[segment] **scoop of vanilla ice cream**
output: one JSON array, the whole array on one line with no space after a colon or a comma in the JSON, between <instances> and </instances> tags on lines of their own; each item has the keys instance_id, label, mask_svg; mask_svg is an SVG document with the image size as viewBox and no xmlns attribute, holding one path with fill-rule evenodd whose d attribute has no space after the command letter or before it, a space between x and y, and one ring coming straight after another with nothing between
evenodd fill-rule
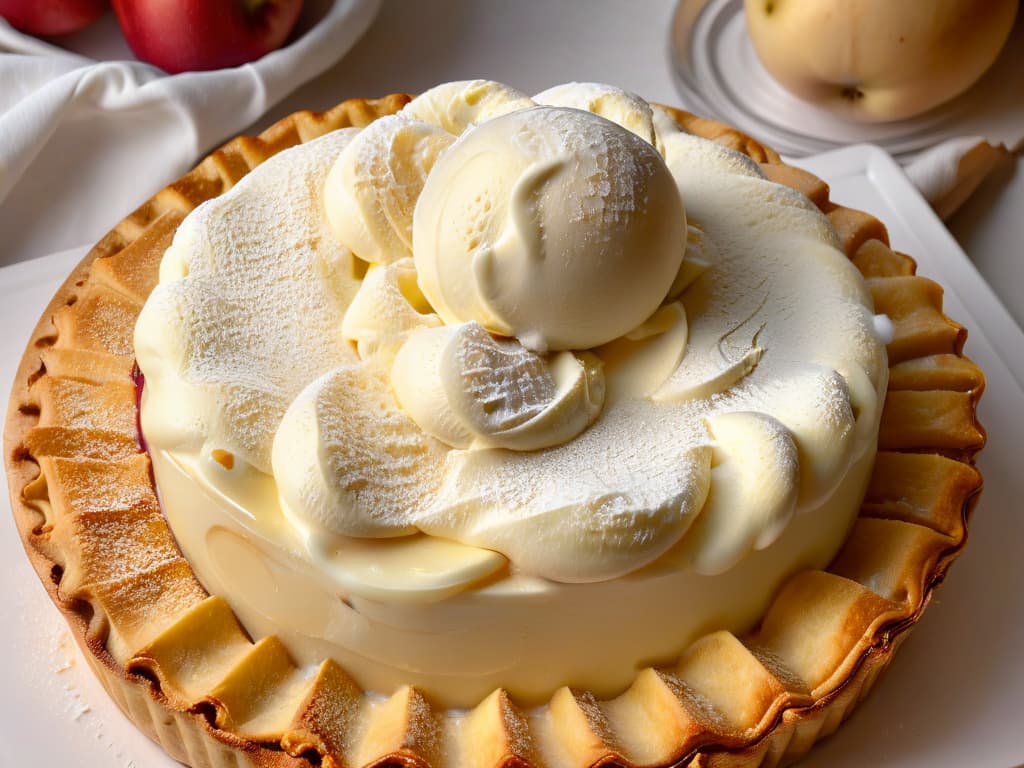
<instances>
[{"instance_id":1,"label":"scoop of vanilla ice cream","mask_svg":"<svg viewBox=\"0 0 1024 768\"><path fill-rule=\"evenodd\" d=\"M418 199L413 218L413 254L423 294L447 324L476 321L494 334L516 337L534 351L591 348L631 331L657 310L679 270L687 243L685 213L676 182L653 146L625 128L595 114L571 108L538 106L505 114L470 129L438 158Z\"/></svg>"},{"instance_id":2,"label":"scoop of vanilla ice cream","mask_svg":"<svg viewBox=\"0 0 1024 768\"><path fill-rule=\"evenodd\" d=\"M610 85L590 82L573 82L555 86L535 95L533 99L537 104L576 108L602 116L628 129L650 143L655 144L655 131L653 123L653 112L650 104L636 95Z\"/></svg>"},{"instance_id":3,"label":"scoop of vanilla ice cream","mask_svg":"<svg viewBox=\"0 0 1024 768\"><path fill-rule=\"evenodd\" d=\"M377 120L358 133L333 164L324 184L323 207L327 220L339 241L365 262L388 264L411 255L412 217L414 203L437 156L453 142L452 136L437 126L408 119L402 115L391 115Z\"/></svg>"}]
</instances>

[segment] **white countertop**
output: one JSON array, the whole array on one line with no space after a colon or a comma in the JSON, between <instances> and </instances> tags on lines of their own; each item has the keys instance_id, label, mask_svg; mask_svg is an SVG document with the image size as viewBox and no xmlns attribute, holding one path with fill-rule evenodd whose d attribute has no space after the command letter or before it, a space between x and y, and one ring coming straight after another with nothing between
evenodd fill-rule
<instances>
[{"instance_id":1,"label":"white countertop","mask_svg":"<svg viewBox=\"0 0 1024 768\"><path fill-rule=\"evenodd\" d=\"M1017 595L1024 586L1024 565L1017 554L1022 528L1009 517L1024 488L1024 480L1014 466L1024 443L1012 421L1024 406L1024 350L1019 332L934 219L921 215L920 200L899 207L900 222L890 224L895 244L920 257L924 266L934 255L954 307L966 309L978 301L995 306L982 310L967 350L990 372L990 390L981 406L991 440L982 462L987 488L967 550L875 694L838 735L813 753L808 766L864 766L966 765L1001 768L1024 763L1024 736L1012 721L1024 699L1024 673L1001 671L996 662L1024 644L1024 625ZM517 0L434 0L430 2L387 0L370 31L337 66L293 93L253 127L254 131L297 109L324 109L346 98L420 91L440 81L477 77L492 78L531 93L570 79L611 82L653 100L685 107L676 93L668 52L668 33L675 0ZM87 767L164 766L164 759L121 719L68 646L25 561L13 562L7 609L24 618L14 643L28 643L32 628L59 632L42 646L25 652L24 664L0 666L0 686L16 691L32 687L33 695L7 697L6 715L15 710L50 727L36 732L16 718L0 726L9 743L29 741L21 730L37 735L40 748L12 764L73 764ZM950 230L1019 326L1024 324L1024 172L1020 156L1014 166L990 181L950 222ZM0 387L5 393L33 318L11 319L45 303L41 294L53 289L73 260L70 255L0 268L0 328ZM846 199L884 216L894 201L881 199L874 209L870 195L881 181L869 173L835 182L857 199ZM0 545L16 553L8 515L0 524ZM943 272L942 260L951 256L957 267ZM127 212L111 211L111 226ZM915 232L915 215L921 217L921 232Z\"/></svg>"}]
</instances>

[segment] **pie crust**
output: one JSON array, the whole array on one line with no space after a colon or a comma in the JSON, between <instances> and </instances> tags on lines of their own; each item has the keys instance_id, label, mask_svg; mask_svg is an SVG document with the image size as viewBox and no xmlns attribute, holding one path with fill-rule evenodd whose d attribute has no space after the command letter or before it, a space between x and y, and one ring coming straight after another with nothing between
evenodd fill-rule
<instances>
[{"instance_id":1,"label":"pie crust","mask_svg":"<svg viewBox=\"0 0 1024 768\"><path fill-rule=\"evenodd\" d=\"M826 183L781 161L775 152L726 126L673 110L683 129L742 151L760 164L768 177L804 192L832 221L847 254L866 277L878 312L890 316L896 332L889 346L890 378L870 488L847 540L828 570L799 572L782 587L755 630L740 637L720 630L686 647L675 666L640 671L630 689L609 701L563 687L542 707L523 710L498 689L469 712L437 709L412 686L384 698L366 694L330 659L314 670L297 668L276 636L251 642L223 598L206 594L177 548L156 499L148 455L138 445L132 339L135 318L157 278L158 261L182 218L201 202L222 193L270 155L338 128L363 125L403 107L409 97L395 94L380 100L349 100L324 113L296 112L256 137L237 137L133 212L96 245L57 292L32 336L15 380L3 438L14 516L31 562L106 690L131 719L173 757L198 768L248 766L475 766L771 766L791 762L837 728L884 670L966 541L966 524L982 485L973 459L986 440L975 414L985 377L961 352L967 332L942 314L942 287L916 273L913 259L888 248L885 226L868 214L832 204Z\"/></svg>"}]
</instances>

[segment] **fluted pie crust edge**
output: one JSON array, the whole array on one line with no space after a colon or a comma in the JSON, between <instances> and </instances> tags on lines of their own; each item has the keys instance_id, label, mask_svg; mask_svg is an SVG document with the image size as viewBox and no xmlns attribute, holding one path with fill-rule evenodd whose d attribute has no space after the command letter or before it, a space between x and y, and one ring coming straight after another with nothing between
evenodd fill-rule
<instances>
[{"instance_id":1,"label":"fluted pie crust edge","mask_svg":"<svg viewBox=\"0 0 1024 768\"><path fill-rule=\"evenodd\" d=\"M156 281L159 259L184 216L203 201L222 193L275 152L345 126L361 126L401 108L409 97L395 94L380 100L349 100L324 113L293 113L257 137L237 137L122 221L95 246L60 288L34 331L17 374L5 424L4 447L14 516L30 560L107 691L132 720L172 756L197 768L423 766L493 768L517 766L774 766L794 761L841 723L884 670L966 541L966 523L982 485L973 459L986 440L975 414L985 377L961 352L966 332L942 313L942 288L916 273L913 259L889 249L885 227L870 215L832 204L824 182L782 162L774 151L724 125L672 110L683 129L739 150L759 163L768 177L804 192L832 221L847 254L867 279L878 311L892 318L896 334L888 347L890 374L873 477L861 511L841 551L826 571L804 571L788 579L755 630L741 637L717 631L690 644L673 667L642 670L624 694L602 702L586 691L561 688L544 707L521 709L500 689L465 713L435 708L417 689L407 686L387 698L368 697L329 659L314 671L298 669L276 636L251 642L223 598L206 594L177 548L156 500L150 464L137 439L132 335L136 316Z\"/></svg>"}]
</instances>

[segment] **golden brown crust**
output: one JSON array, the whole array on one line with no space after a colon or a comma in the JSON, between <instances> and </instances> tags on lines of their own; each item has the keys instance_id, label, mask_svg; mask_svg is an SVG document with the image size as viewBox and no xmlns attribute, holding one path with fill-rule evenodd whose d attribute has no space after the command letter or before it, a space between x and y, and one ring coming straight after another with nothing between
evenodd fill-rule
<instances>
[{"instance_id":1,"label":"golden brown crust","mask_svg":"<svg viewBox=\"0 0 1024 768\"><path fill-rule=\"evenodd\" d=\"M176 547L157 505L147 456L136 443L131 337L135 317L155 282L159 258L186 212L229 188L256 165L280 150L346 125L362 125L399 109L409 97L393 96L377 101L352 100L324 113L297 112L256 137L239 137L212 154L191 172L146 202L98 243L59 290L34 332L16 377L3 439L15 518L30 559L105 687L129 717L176 758L196 766L480 766L574 765L689 766L773 765L793 760L835 729L886 666L966 540L966 520L982 484L972 459L985 440L974 414L985 378L961 353L965 331L942 314L941 287L916 275L913 260L888 248L885 227L873 217L831 203L826 184L806 172L784 165L773 151L726 126L672 110L683 129L736 148L760 163L768 177L806 193L832 221L852 262L868 277L878 310L891 315L897 332L889 348L891 374L874 474L858 522L828 571L803 571L784 584L756 630L740 638L726 632L711 633L690 645L673 667L642 670L626 693L607 701L563 687L544 708L523 712L499 689L468 713L438 711L414 688L403 688L384 701L371 701L332 660L313 672L297 669L276 637L251 642L222 598L205 595Z\"/></svg>"}]
</instances>

